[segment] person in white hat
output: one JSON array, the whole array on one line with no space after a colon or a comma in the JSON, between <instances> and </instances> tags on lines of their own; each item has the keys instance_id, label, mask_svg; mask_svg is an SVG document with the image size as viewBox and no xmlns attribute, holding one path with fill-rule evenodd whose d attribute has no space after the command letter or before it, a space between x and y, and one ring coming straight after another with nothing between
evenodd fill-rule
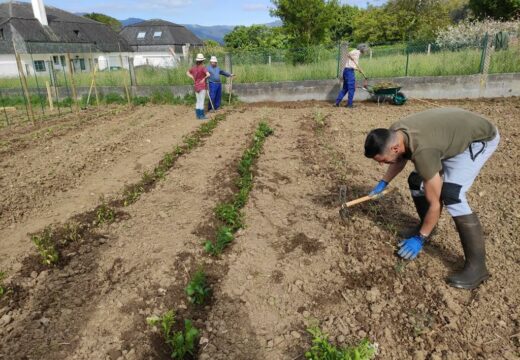
<instances>
[{"instance_id":1,"label":"person in white hat","mask_svg":"<svg viewBox=\"0 0 520 360\"><path fill-rule=\"evenodd\" d=\"M210 75L205 66L204 67L204 62L205 58L203 54L199 53L196 57L196 65L187 71L187 76L191 78L194 82L194 88L196 96L196 105L195 110L197 119L202 120L207 119L204 113L204 104L206 89L206 80Z\"/></svg>"},{"instance_id":2,"label":"person in white hat","mask_svg":"<svg viewBox=\"0 0 520 360\"><path fill-rule=\"evenodd\" d=\"M208 105L208 111L212 110L211 106L213 105L213 110L219 109L221 101L222 93L222 86L220 76L221 75L228 77L232 77L235 75L222 70L218 66L218 61L216 56L211 56L210 61L210 66L207 67L207 71L210 73L209 82L209 94L211 101Z\"/></svg>"}]
</instances>

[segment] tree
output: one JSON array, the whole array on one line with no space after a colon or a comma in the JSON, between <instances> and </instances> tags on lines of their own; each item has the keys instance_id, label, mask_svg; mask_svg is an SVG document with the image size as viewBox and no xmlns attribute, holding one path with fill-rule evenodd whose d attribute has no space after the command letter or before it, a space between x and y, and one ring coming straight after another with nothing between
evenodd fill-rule
<instances>
[{"instance_id":1,"label":"tree","mask_svg":"<svg viewBox=\"0 0 520 360\"><path fill-rule=\"evenodd\" d=\"M513 19L520 16L520 0L470 0L468 5L474 14L478 19L483 19L489 17L500 20L508 20Z\"/></svg>"},{"instance_id":2,"label":"tree","mask_svg":"<svg viewBox=\"0 0 520 360\"><path fill-rule=\"evenodd\" d=\"M342 40L346 40L351 38L354 29L353 25L355 17L359 15L360 11L357 7L344 4L336 7L333 12L333 21L330 28L330 39L335 43Z\"/></svg>"},{"instance_id":3,"label":"tree","mask_svg":"<svg viewBox=\"0 0 520 360\"><path fill-rule=\"evenodd\" d=\"M283 23L283 29L288 36L293 48L297 47L304 48L313 45L321 44L325 39L329 32L334 22L334 11L339 6L337 0L271 0L275 8L270 11L272 16L279 17Z\"/></svg>"},{"instance_id":4,"label":"tree","mask_svg":"<svg viewBox=\"0 0 520 360\"><path fill-rule=\"evenodd\" d=\"M85 17L108 25L115 31L118 32L122 27L122 23L118 20L114 18L104 14L98 13L93 12L88 14L82 15Z\"/></svg>"},{"instance_id":5,"label":"tree","mask_svg":"<svg viewBox=\"0 0 520 360\"><path fill-rule=\"evenodd\" d=\"M282 31L281 27L270 27L263 25L254 25L250 26L237 26L229 33L225 35L224 40L226 47L235 49L250 50L262 48L284 48L287 44L287 36Z\"/></svg>"}]
</instances>

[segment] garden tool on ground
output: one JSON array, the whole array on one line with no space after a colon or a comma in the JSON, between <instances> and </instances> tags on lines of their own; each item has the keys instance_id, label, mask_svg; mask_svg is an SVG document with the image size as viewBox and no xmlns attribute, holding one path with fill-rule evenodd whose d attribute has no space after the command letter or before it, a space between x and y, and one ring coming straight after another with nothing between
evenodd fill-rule
<instances>
[{"instance_id":1,"label":"garden tool on ground","mask_svg":"<svg viewBox=\"0 0 520 360\"><path fill-rule=\"evenodd\" d=\"M339 199L341 203L341 207L339 213L342 220L347 220L349 216L349 210L348 208L361 203L371 200L377 199L393 191L396 188L390 188L383 191L377 195L372 196L368 195L362 197L351 201L346 202L347 196L347 188L345 185L341 185L339 193Z\"/></svg>"}]
</instances>

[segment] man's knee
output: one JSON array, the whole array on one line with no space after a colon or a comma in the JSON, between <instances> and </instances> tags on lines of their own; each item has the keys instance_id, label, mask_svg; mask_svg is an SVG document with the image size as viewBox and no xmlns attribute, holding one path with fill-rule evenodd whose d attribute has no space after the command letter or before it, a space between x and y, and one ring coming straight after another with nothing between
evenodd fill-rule
<instances>
[{"instance_id":1,"label":"man's knee","mask_svg":"<svg viewBox=\"0 0 520 360\"><path fill-rule=\"evenodd\" d=\"M423 181L422 177L416 172L414 171L412 172L411 172L408 178L408 183L410 191L413 197L417 197L424 196L424 191L421 189Z\"/></svg>"},{"instance_id":2,"label":"man's knee","mask_svg":"<svg viewBox=\"0 0 520 360\"><path fill-rule=\"evenodd\" d=\"M462 190L462 186L458 184L453 183L445 182L442 187L441 194L441 199L450 215L454 217L466 215L473 213L466 199L465 194Z\"/></svg>"}]
</instances>

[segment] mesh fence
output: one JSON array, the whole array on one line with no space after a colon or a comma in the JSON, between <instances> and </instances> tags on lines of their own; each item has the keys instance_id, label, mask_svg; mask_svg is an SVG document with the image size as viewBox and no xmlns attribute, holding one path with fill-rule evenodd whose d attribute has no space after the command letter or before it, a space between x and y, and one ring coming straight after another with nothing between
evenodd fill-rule
<instances>
[{"instance_id":1,"label":"mesh fence","mask_svg":"<svg viewBox=\"0 0 520 360\"><path fill-rule=\"evenodd\" d=\"M160 86L192 85L192 80L186 76L186 71L193 65L196 54L202 52L208 60L212 55L217 57L221 68L234 73L233 83L242 83L332 79L340 76L345 63L344 56L349 44L339 44L329 47L319 46L296 49L266 49L242 51L219 48L191 48L187 54L179 55L166 53L148 57L140 52L130 53L120 52L100 53L94 45L82 44L26 43L15 45L18 54L2 58L1 62L0 89L0 124L7 125L18 122L37 120L73 112L88 106L115 103L125 104L142 102L147 99L132 96L132 87L140 86L157 87L158 91L166 91ZM411 76L438 76L478 74L484 72L492 74L520 72L520 42L516 36L494 37L490 39L486 36L484 40L466 46L440 47L434 43L382 44L372 45L370 53L361 57L359 63L369 78ZM171 92L157 97L172 98ZM113 48L120 48L118 44L111 44ZM222 80L225 84L228 80L223 76Z\"/></svg>"}]
</instances>

